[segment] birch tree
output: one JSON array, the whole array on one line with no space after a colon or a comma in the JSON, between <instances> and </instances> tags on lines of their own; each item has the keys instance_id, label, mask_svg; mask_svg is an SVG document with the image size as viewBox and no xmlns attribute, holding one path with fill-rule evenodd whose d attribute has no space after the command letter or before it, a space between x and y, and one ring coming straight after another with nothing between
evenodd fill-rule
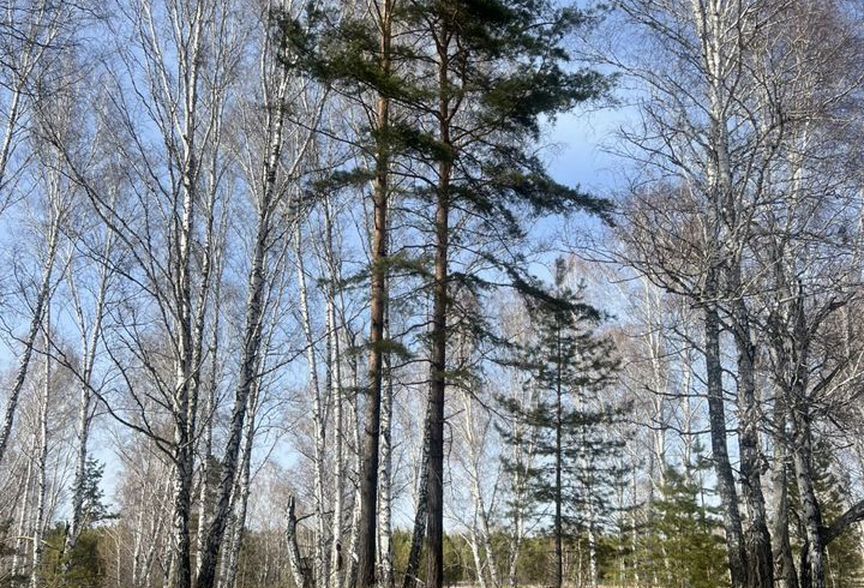
<instances>
[{"instance_id":1,"label":"birch tree","mask_svg":"<svg viewBox=\"0 0 864 588\"><path fill-rule=\"evenodd\" d=\"M284 43L278 41L268 48L272 65L265 61L264 72L275 71L274 87L268 86L271 81L268 75L263 76L266 118L264 127L266 131L262 170L252 191L258 200L256 204L257 216L252 258L250 263L242 354L239 367L240 378L235 393L229 434L224 453L216 510L208 531L203 557L196 583L197 588L211 588L214 584L217 559L227 521L231 493L233 489L250 392L257 376L255 370L260 361L262 321L265 315L265 296L268 286L267 253L273 242L274 218L281 206L286 206L284 182L295 180L300 174L312 141L312 130L303 132L298 128L286 158L282 158L285 138L285 120L289 88L288 56L284 54ZM310 107L313 121L320 117L322 101L319 97ZM308 80L304 86L302 81L294 96L308 100Z\"/></svg>"},{"instance_id":2,"label":"birch tree","mask_svg":"<svg viewBox=\"0 0 864 588\"><path fill-rule=\"evenodd\" d=\"M834 151L837 162L851 154L844 146L848 121L840 114L861 82L860 47L848 32L849 22L829 16L822 7L804 1L791 9L800 15L800 25L779 32L773 43L789 44L788 65L768 61L759 72L772 81L762 83L783 87L783 91L767 93L762 99L784 117L787 134L777 166L771 170L771 183L785 196L782 207L767 209L759 222L763 229L754 253L771 281L760 288L772 297L766 303L766 345L770 350L774 381L781 392L774 405L778 484L786 479L786 471L793 471L803 514L804 546L798 568L801 586L823 586L825 581L825 555L828 521L824 521L814 486L813 416L823 391L842 385L835 377L842 371L849 382L856 380L859 361L856 348L846 348L850 355L834 356L825 338L833 322L845 306L856 299L857 274L854 233L858 216L844 217L841 210L857 210L857 187L847 187L831 170L822 167L825 150ZM784 511L778 511L775 529L784 546L780 556L784 582L791 586L798 585L789 545L789 523ZM839 71L834 55L845 53L849 59ZM807 43L783 41L785 34L810 39ZM778 489L780 506L787 500L784 489ZM833 33L801 32L800 26ZM837 236L834 230L836 226L843 227Z\"/></svg>"},{"instance_id":3,"label":"birch tree","mask_svg":"<svg viewBox=\"0 0 864 588\"><path fill-rule=\"evenodd\" d=\"M128 357L115 350L111 357L126 384L126 390L133 402L134 423L126 411L109 407L113 415L138 432L148 435L170 456L174 466L174 554L171 560L171 585L182 587L192 584L189 522L203 337L203 305L207 302L211 275L204 266L200 281L195 279L193 250L198 244L200 211L208 190L219 190L219 185L204 186L201 173L209 148L219 149L218 123L225 97L221 74L229 75L232 62L221 59L231 40L222 26L227 13L208 2L155 4L147 2L118 5L116 26L130 32L138 51L118 46L117 59L104 74L110 83L107 92L96 100L106 106L94 120L101 125L100 140L89 146L71 143L54 134L55 147L61 151L75 181L87 195L95 213L105 224L134 263L134 270L124 272L129 285L140 285L168 338L173 360L173 378L168 378L148 341L138 328L140 315L134 309L122 322L110 324L110 333ZM104 148L115 149L113 160L104 161L101 169L126 177L132 197L120 203L110 197L110 188L83 163ZM172 423L172 432L164 436L145 406L159 405ZM136 387L129 368L149 373L155 395ZM150 138L155 135L163 140L164 158ZM146 105L144 119L136 118L135 103ZM134 369L126 363L129 356L138 358Z\"/></svg>"},{"instance_id":4,"label":"birch tree","mask_svg":"<svg viewBox=\"0 0 864 588\"><path fill-rule=\"evenodd\" d=\"M743 273L751 219L765 195L758 180L779 139L779 130L768 121L757 118L766 113L741 112L741 105L746 101L748 64L765 25L775 14L773 7L730 3L622 3L622 13L644 32L652 47L649 59L673 56L661 70L644 68L639 61L617 63L640 82L650 96L642 112L643 127L623 136L635 149L634 155L678 182L658 183L657 191L675 193L668 197L657 194L655 204L642 197L643 209L631 216L637 226L654 234L640 232L636 256L639 267L670 292L692 297L704 308L704 347L713 457L724 514L724 523L733 585L768 586L774 581L770 539L760 476L761 463L759 434L760 408L757 396L752 310L747 303L747 285ZM741 498L746 504L749 517L742 522L738 493L728 455L720 341L724 323L728 324L737 348L739 441L741 460Z\"/></svg>"}]
</instances>

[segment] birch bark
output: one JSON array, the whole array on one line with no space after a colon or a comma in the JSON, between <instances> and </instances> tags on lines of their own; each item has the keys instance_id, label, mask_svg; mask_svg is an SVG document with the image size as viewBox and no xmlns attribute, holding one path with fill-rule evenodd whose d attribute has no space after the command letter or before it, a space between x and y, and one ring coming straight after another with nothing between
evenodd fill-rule
<instances>
[{"instance_id":1,"label":"birch bark","mask_svg":"<svg viewBox=\"0 0 864 588\"><path fill-rule=\"evenodd\" d=\"M46 525L47 501L48 465L47 461L49 448L49 414L51 405L52 379L52 360L49 352L51 320L50 308L46 308L44 332L44 371L39 408L39 427L36 470L37 474L35 523L32 537L31 568L29 583L30 588L38 588L41 580L44 551L44 542Z\"/></svg>"}]
</instances>

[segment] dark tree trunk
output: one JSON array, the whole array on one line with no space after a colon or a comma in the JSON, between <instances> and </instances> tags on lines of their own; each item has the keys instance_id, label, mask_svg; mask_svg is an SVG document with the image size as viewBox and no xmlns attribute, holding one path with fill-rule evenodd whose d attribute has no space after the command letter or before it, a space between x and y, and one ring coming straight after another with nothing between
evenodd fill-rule
<instances>
[{"instance_id":1,"label":"dark tree trunk","mask_svg":"<svg viewBox=\"0 0 864 588\"><path fill-rule=\"evenodd\" d=\"M744 548L742 526L733 472L729 460L726 433L725 404L723 393L723 372L720 357L720 318L714 300L716 296L716 273L712 270L708 280L707 296L708 300L705 309L705 350L708 404L713 462L717 481L717 486L723 512L723 518L730 573L733 588L745 587L746 573L746 555Z\"/></svg>"},{"instance_id":2,"label":"dark tree trunk","mask_svg":"<svg viewBox=\"0 0 864 588\"><path fill-rule=\"evenodd\" d=\"M434 298L432 324L431 377L429 408L430 412L428 482L428 518L426 542L427 556L426 587L439 588L443 585L443 495L444 411L446 380L446 356L447 334L449 222L452 161L448 159L439 164L438 201L435 220L435 230L436 240ZM442 94L439 113L440 121L440 140L443 145L450 146L448 99L443 93L447 87L447 46L439 47L441 57L439 81Z\"/></svg>"},{"instance_id":3,"label":"dark tree trunk","mask_svg":"<svg viewBox=\"0 0 864 588\"><path fill-rule=\"evenodd\" d=\"M361 461L359 533L357 547L357 587L373 586L375 582L377 485L378 481L380 432L384 309L386 301L384 283L386 252L385 228L386 224L386 197L387 183L386 174L379 174L375 189L371 315L369 377L366 405L366 413Z\"/></svg>"},{"instance_id":4,"label":"dark tree trunk","mask_svg":"<svg viewBox=\"0 0 864 588\"><path fill-rule=\"evenodd\" d=\"M562 512L562 464L563 460L562 443L563 413L562 367L560 327L557 333L557 347L556 402L556 425L555 484L555 541L556 563L556 588L563 588L563 535Z\"/></svg>"},{"instance_id":5,"label":"dark tree trunk","mask_svg":"<svg viewBox=\"0 0 864 588\"><path fill-rule=\"evenodd\" d=\"M266 281L265 257L270 238L270 222L275 182L275 169L269 167L268 171L273 177L268 182L258 222L255 249L249 277L249 288L244 329L244 342L240 368L239 381L236 389L228 437L223 458L215 512L207 529L195 588L213 588L215 584L218 558L230 514L231 496L236 480L249 397L256 382L261 346L262 320L264 316ZM281 138L281 121L276 135ZM274 151L274 161L278 156L279 151L277 147Z\"/></svg>"},{"instance_id":6,"label":"dark tree trunk","mask_svg":"<svg viewBox=\"0 0 864 588\"><path fill-rule=\"evenodd\" d=\"M794 292L787 286L779 289L789 306L787 321L773 322L772 338L779 380L783 388L783 397L777 401L779 409L785 412L782 422L778 424L778 433L785 442L785 424L790 424L789 446L800 504L799 528L804 539L799 569L801 588L825 588L825 539L821 507L815 491L812 461L813 450L811 433L810 404L808 396L809 380L809 354L812 330L807 323L804 300L801 291ZM777 281L785 286L782 274ZM775 466L786 468L786 463Z\"/></svg>"},{"instance_id":7,"label":"dark tree trunk","mask_svg":"<svg viewBox=\"0 0 864 588\"><path fill-rule=\"evenodd\" d=\"M825 588L825 547L822 532L823 526L821 508L814 488L814 474L812 466L812 441L807 407L799 405L792 411L793 457L796 478L801 504L801 517L806 539L806 551L802 551L801 573L802 577L802 588L805 588L805 572L807 572L806 588Z\"/></svg>"},{"instance_id":8,"label":"dark tree trunk","mask_svg":"<svg viewBox=\"0 0 864 588\"><path fill-rule=\"evenodd\" d=\"M813 588L812 581L810 561L809 559L810 553L810 548L806 540L805 541L801 548L799 571L800 579L800 588Z\"/></svg>"},{"instance_id":9,"label":"dark tree trunk","mask_svg":"<svg viewBox=\"0 0 864 588\"><path fill-rule=\"evenodd\" d=\"M735 338L738 349L738 383L740 472L742 492L749 516L745 540L747 559L747 585L751 588L774 588L774 569L770 534L768 530L765 502L761 479L761 461L758 431L760 416L756 395L755 366L755 349L750 333L748 320L743 300L739 299L735 304L736 310L734 314Z\"/></svg>"},{"instance_id":10,"label":"dark tree trunk","mask_svg":"<svg viewBox=\"0 0 864 588\"><path fill-rule=\"evenodd\" d=\"M185 440L185 432L181 437L176 457L174 488L173 520L174 542L171 564L170 581L172 588L190 588L192 583L191 562L191 545L189 524L191 505L192 469L191 458L191 453Z\"/></svg>"},{"instance_id":11,"label":"dark tree trunk","mask_svg":"<svg viewBox=\"0 0 864 588\"><path fill-rule=\"evenodd\" d=\"M435 266L434 295L431 341L431 379L429 403L429 412L428 515L426 542L427 568L426 587L439 588L443 585L443 494L444 412L446 380L447 317L448 309L448 271L450 195L454 150L450 135L451 114L450 105L451 88L449 82L449 47L452 34L449 30L449 25L445 24L436 39L438 59L438 80L439 106L438 111L439 143L447 149L438 166L438 184L435 223Z\"/></svg>"},{"instance_id":12,"label":"dark tree trunk","mask_svg":"<svg viewBox=\"0 0 864 588\"><path fill-rule=\"evenodd\" d=\"M775 433L773 486L776 503L773 525L773 554L775 569L775 577L779 588L799 588L789 530L788 471L789 467L787 449L788 440L786 436L786 411L785 402L782 397L778 397L775 401L773 420Z\"/></svg>"},{"instance_id":13,"label":"dark tree trunk","mask_svg":"<svg viewBox=\"0 0 864 588\"><path fill-rule=\"evenodd\" d=\"M390 115L390 99L382 95L378 100L376 116L376 125L379 136L376 156L373 195L373 219L370 318L370 338L369 377L366 404L366 415L361 460L359 525L357 543L357 563L355 579L355 587L360 588L375 585L377 498L378 482L382 380L384 344L384 323L387 298L386 286L387 262L387 218L389 183L389 148L386 137ZM391 15L390 0L385 0L381 20L381 69L386 78L390 71Z\"/></svg>"}]
</instances>

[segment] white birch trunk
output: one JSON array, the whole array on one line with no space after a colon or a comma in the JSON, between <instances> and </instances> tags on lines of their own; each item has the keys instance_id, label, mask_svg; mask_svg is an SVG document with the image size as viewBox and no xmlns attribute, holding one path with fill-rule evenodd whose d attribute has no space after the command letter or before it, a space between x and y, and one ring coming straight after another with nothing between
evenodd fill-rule
<instances>
[{"instance_id":1,"label":"white birch trunk","mask_svg":"<svg viewBox=\"0 0 864 588\"><path fill-rule=\"evenodd\" d=\"M358 486L355 490L352 511L352 517L350 531L350 543L348 553L348 572L345 576L345 585L351 585L352 581L356 574L358 557L357 552L357 546L360 530L359 526L360 520L360 491ZM350 404L351 410L351 422L354 445L354 470L358 475L362 470L360 423L358 399L355 394L353 400ZM351 363L352 389L359 390L359 385L357 359L352 357Z\"/></svg>"},{"instance_id":2,"label":"white birch trunk","mask_svg":"<svg viewBox=\"0 0 864 588\"><path fill-rule=\"evenodd\" d=\"M340 297L341 271L334 238L334 216L331 203L331 197L329 193L324 196L323 208L324 218L324 263L327 267L329 284L327 290L327 336L326 340L327 360L327 390L333 409L333 426L332 501L329 586L333 588L341 588L344 568L342 547L343 539L344 509L345 459L344 401L342 387L341 329L336 307L344 307Z\"/></svg>"},{"instance_id":3,"label":"white birch trunk","mask_svg":"<svg viewBox=\"0 0 864 588\"><path fill-rule=\"evenodd\" d=\"M298 280L303 330L306 340L306 350L309 378L313 399L312 419L313 423L314 451L313 457L315 517L314 559L315 563L314 574L315 585L326 588L329 582L328 561L326 543L326 534L324 482L326 429L325 424L324 404L319 380L316 353L309 304L309 299L302 245L302 223L297 221L295 232L295 249L297 258Z\"/></svg>"},{"instance_id":4,"label":"white birch trunk","mask_svg":"<svg viewBox=\"0 0 864 588\"><path fill-rule=\"evenodd\" d=\"M46 307L44 332L45 340L45 370L40 403L38 452L37 457L37 482L36 511L32 542L31 571L29 584L31 588L38 588L41 576L44 551L44 535L46 524L46 510L48 469L47 464L49 436L49 415L51 399L51 356L49 351L50 345L50 310Z\"/></svg>"},{"instance_id":5,"label":"white birch trunk","mask_svg":"<svg viewBox=\"0 0 864 588\"><path fill-rule=\"evenodd\" d=\"M475 519L471 527L468 532L467 542L468 542L474 564L477 584L479 588L487 588L487 585L485 569L486 565L481 554L480 542L478 538L476 515L476 508L475 510Z\"/></svg>"},{"instance_id":6,"label":"white birch trunk","mask_svg":"<svg viewBox=\"0 0 864 588\"><path fill-rule=\"evenodd\" d=\"M481 484L483 476L481 469L481 463L483 450L482 446L485 441L485 436L488 431L488 425L476 418L474 411L474 400L469 393L462 393L465 414L464 423L466 438L468 445L471 470L468 472L471 484L471 493L474 504L474 529L472 533L476 538L482 551L480 565L477 569L478 579L482 578L485 586L484 570L493 586L497 588L501 586L498 574L497 563L491 543L491 534L489 522L489 515ZM483 436L478 436L476 427L484 427Z\"/></svg>"},{"instance_id":7,"label":"white birch trunk","mask_svg":"<svg viewBox=\"0 0 864 588\"><path fill-rule=\"evenodd\" d=\"M342 542L344 499L344 476L345 468L343 398L341 386L341 360L339 348L339 332L336 327L335 302L335 293L332 288L328 298L328 344L330 353L328 355L330 366L328 370L331 387L331 397L334 403L334 462L333 467L334 471L332 488L333 498L332 536L331 551L331 586L341 588L343 565Z\"/></svg>"},{"instance_id":8,"label":"white birch trunk","mask_svg":"<svg viewBox=\"0 0 864 588\"><path fill-rule=\"evenodd\" d=\"M24 484L23 498L21 502L15 542L14 553L11 562L10 570L12 576L16 576L20 574L23 566L25 543L25 537L28 532L27 526L30 520L30 514L32 494L32 488L33 468L34 462L31 455L27 460L27 466ZM31 451L35 450L34 446Z\"/></svg>"},{"instance_id":9,"label":"white birch trunk","mask_svg":"<svg viewBox=\"0 0 864 588\"><path fill-rule=\"evenodd\" d=\"M290 569L295 588L308 588L311 584L305 570L303 569L302 558L298 545L297 538L297 522L295 510L295 501L293 496L288 499L287 512L286 539L288 550L288 556Z\"/></svg>"},{"instance_id":10,"label":"white birch trunk","mask_svg":"<svg viewBox=\"0 0 864 588\"><path fill-rule=\"evenodd\" d=\"M55 213L51 221L47 238L47 255L43 265L41 282L34 305L33 313L29 327L23 343L23 348L18 364L14 381L7 400L3 424L0 430L0 464L3 460L14 424L15 415L17 411L19 398L24 386L37 336L42 325L51 294L53 273L59 244L60 220Z\"/></svg>"},{"instance_id":11,"label":"white birch trunk","mask_svg":"<svg viewBox=\"0 0 864 588\"><path fill-rule=\"evenodd\" d=\"M235 588L237 580L237 569L244 536L250 486L251 464L258 403L258 395L260 387L257 383L250 399L249 416L246 424L245 436L240 468L241 472L235 492L233 520L229 537L229 547L223 558L224 571L221 575L219 585L225 588Z\"/></svg>"},{"instance_id":12,"label":"white birch trunk","mask_svg":"<svg viewBox=\"0 0 864 588\"><path fill-rule=\"evenodd\" d=\"M391 370L392 366L389 352L385 353L383 358L384 366L384 383L382 387L380 432L381 438L380 452L378 506L378 559L380 567L380 584L387 588L393 588L394 582L392 534L392 499L391 492L392 470L392 431L393 409L393 382ZM384 339L389 341L389 308L385 312L385 324Z\"/></svg>"}]
</instances>

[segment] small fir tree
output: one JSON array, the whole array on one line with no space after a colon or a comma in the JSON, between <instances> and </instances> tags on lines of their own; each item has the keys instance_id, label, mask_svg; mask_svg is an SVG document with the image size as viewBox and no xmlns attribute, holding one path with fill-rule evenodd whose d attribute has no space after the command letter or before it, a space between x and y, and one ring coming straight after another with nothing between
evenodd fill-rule
<instances>
[{"instance_id":1,"label":"small fir tree","mask_svg":"<svg viewBox=\"0 0 864 588\"><path fill-rule=\"evenodd\" d=\"M628 407L610 401L607 393L619 363L610 339L596 334L596 328L602 321L602 314L565 285L565 264L560 259L556 264L554 298L529 304L537 338L522 351L518 364L531 375L527 385L536 388L535 401L530 407L504 398L501 403L512 418L538 433L532 443L536 459L516 464L505 461L507 469L520 468L531 481L531 500L552 510L552 533L555 543L555 582L558 587L564 583L564 553L566 544L582 538L586 542L589 572L596 577L598 568L597 556L599 540L609 518L615 483L621 472L615 465L623 444L612 425L621 420ZM511 444L523 443L526 437L501 428L501 435Z\"/></svg>"},{"instance_id":2,"label":"small fir tree","mask_svg":"<svg viewBox=\"0 0 864 588\"><path fill-rule=\"evenodd\" d=\"M717 509L705 504L702 487L676 468L667 467L659 499L652 504L652 514L647 557L653 577L666 579L663 585L672 588L719 588L728 584L725 560L725 551Z\"/></svg>"}]
</instances>

